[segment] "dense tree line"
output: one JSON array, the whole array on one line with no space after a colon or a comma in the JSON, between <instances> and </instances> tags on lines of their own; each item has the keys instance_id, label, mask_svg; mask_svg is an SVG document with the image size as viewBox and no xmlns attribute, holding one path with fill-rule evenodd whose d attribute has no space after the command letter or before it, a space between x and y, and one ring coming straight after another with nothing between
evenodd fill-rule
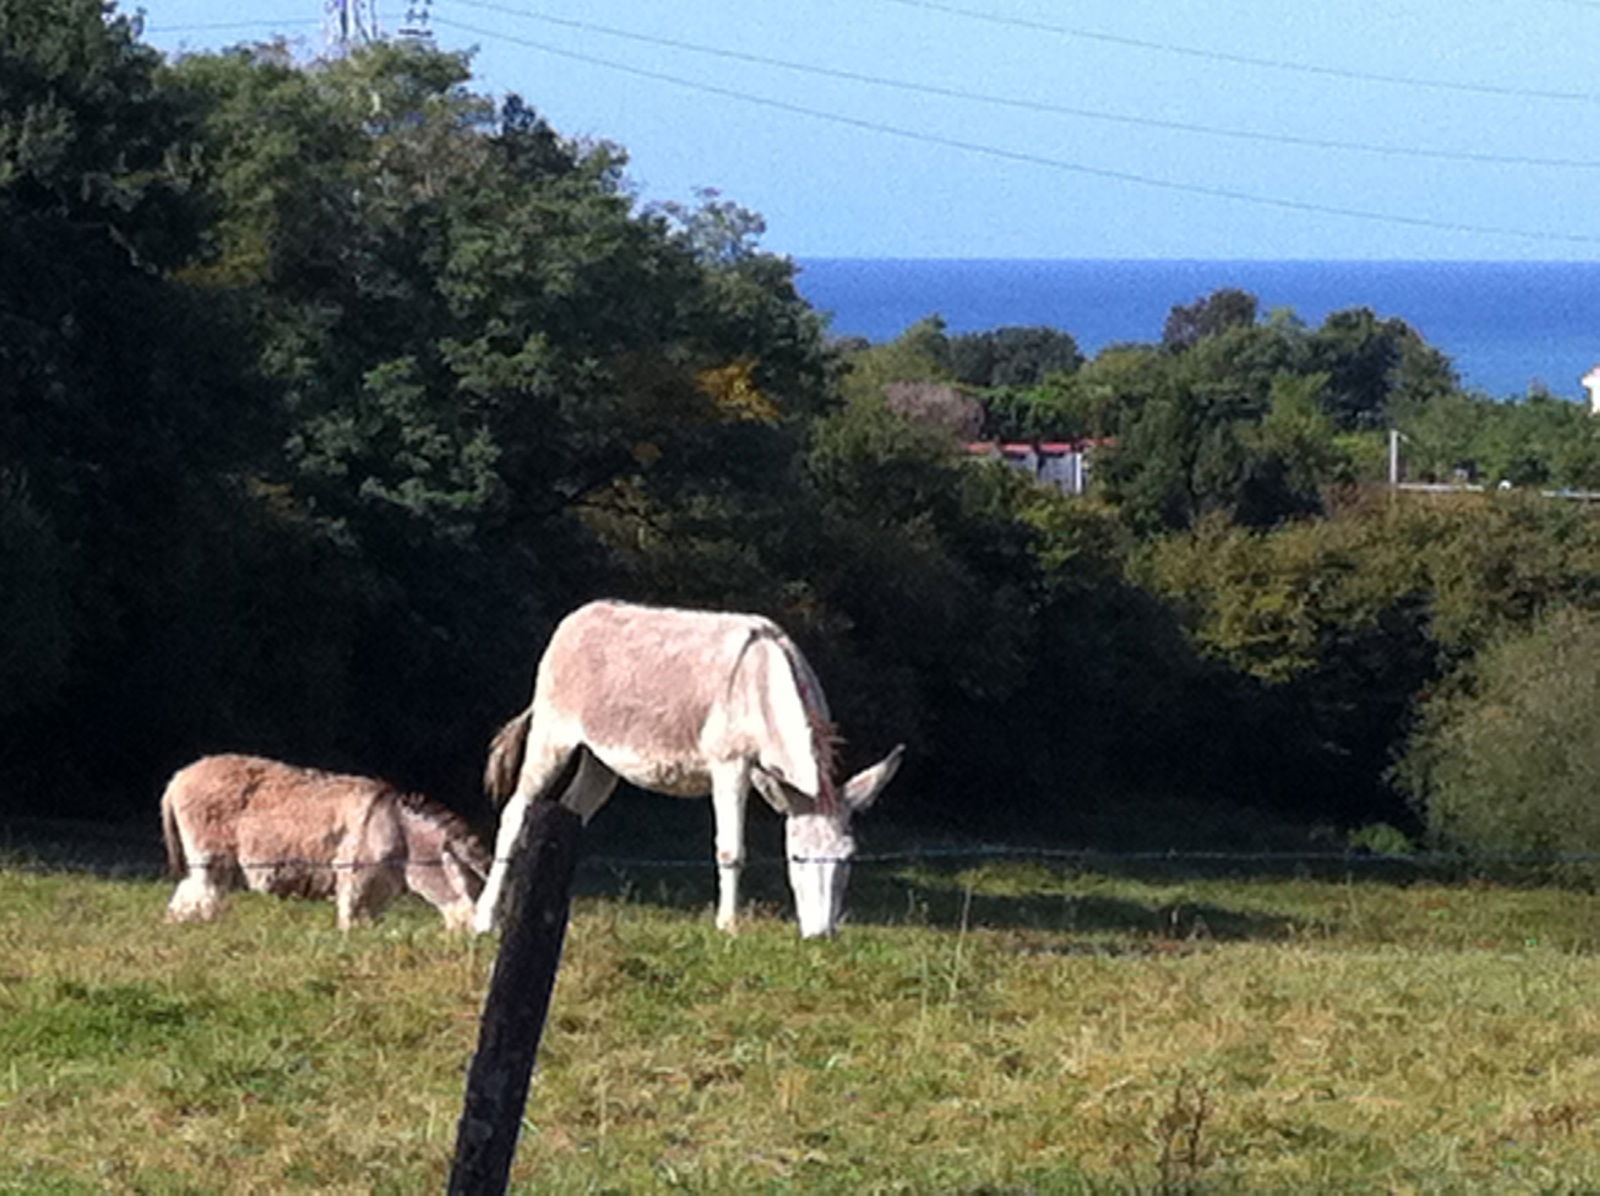
<instances>
[{"instance_id":1,"label":"dense tree line","mask_svg":"<svg viewBox=\"0 0 1600 1196\"><path fill-rule=\"evenodd\" d=\"M201 751L240 748L383 773L469 805L488 732L526 697L534 658L554 618L594 594L766 610L788 625L817 658L861 754L905 737L936 767L941 742L963 776L982 775L985 761L955 746L1026 684L1037 568L1003 480L970 472L944 442L889 411L839 400L840 363L793 286L792 264L757 249L760 220L711 194L697 204L641 208L630 195L620 149L564 139L516 97L495 105L472 90L465 60L416 46L378 46L347 59L301 67L272 45L166 62L139 42L137 25L89 0L0 2L0 199L6 268L0 272L0 485L5 605L0 763L14 810L144 808L167 771Z\"/></svg>"},{"instance_id":2,"label":"dense tree line","mask_svg":"<svg viewBox=\"0 0 1600 1196\"><path fill-rule=\"evenodd\" d=\"M1553 639L1543 622L1562 611L1577 619L1596 608L1600 517L1590 505L1546 498L1549 488L1600 488L1600 424L1580 405L1539 392L1506 402L1463 390L1449 362L1400 320L1352 308L1310 329L1287 310L1261 316L1254 295L1227 289L1174 307L1157 343L1116 345L1013 385L963 379L952 367L956 338L933 316L884 345L845 345L858 377L879 391L904 376L947 389L944 405L903 406L908 415L945 427L953 401L974 404L985 435L1006 440L1095 440L1093 494L1069 509L1079 531L1095 516L1104 522L1095 595L1114 576L1119 614L1144 605L1165 638L1149 654L1124 642L1117 675L1099 678L1099 694L1129 699L1147 679L1154 699L1139 716L1151 730L1150 773L1138 779L1122 757L1131 741L1120 722L1098 756L1115 760L1102 791L1177 787L1272 807L1303 821L1388 822L1473 851L1551 846L1570 827L1569 847L1600 850L1600 835L1583 837L1567 814L1583 782L1540 788L1553 774L1587 776L1570 758L1590 738L1576 710L1554 731L1512 720L1503 733L1541 744L1513 758L1551 805L1528 799L1544 838L1516 840L1491 785L1468 783L1471 720L1500 717L1491 682L1524 653L1566 654L1550 668L1568 669L1575 633ZM1462 484L1455 494L1392 494L1385 488L1389 428L1401 432L1406 478ZM1074 573L1085 559L1057 554L1048 521L1034 551ZM1061 725L1082 736L1096 724L1076 693ZM1107 647L1107 628L1075 613L1070 634ZM1529 756L1570 735L1572 751L1531 768ZM1544 710L1558 707L1555 690L1538 690ZM1024 343L996 332L987 346Z\"/></svg>"},{"instance_id":3,"label":"dense tree line","mask_svg":"<svg viewBox=\"0 0 1600 1196\"><path fill-rule=\"evenodd\" d=\"M1498 673L1471 670L1556 609L1591 609L1600 539L1586 510L1513 494L1398 502L1363 492L1382 472L1385 427L1404 426L1414 469L1524 483L1591 484L1600 443L1572 406L1541 395L1506 405L1462 392L1448 361L1401 321L1357 308L1310 327L1233 290L1175 307L1157 341L1083 353L1067 331L1019 328L953 336L936 317L883 344L833 343L794 287L792 264L759 248L760 218L710 191L691 204L639 205L620 148L564 138L522 100L475 93L464 57L394 44L306 66L271 44L166 62L140 42L137 24L88 0L0 0L0 787L9 813L145 811L167 772L203 751L244 750L384 774L472 810L486 738L526 698L534 659L555 618L597 594L767 612L793 631L819 668L856 756L905 739L913 759L894 809L905 819L1085 835L1105 813L1172 796L1209 806L1269 806L1300 822L1423 824L1450 772L1436 750ZM962 452L971 437L1098 439L1094 494L1071 499Z\"/></svg>"}]
</instances>

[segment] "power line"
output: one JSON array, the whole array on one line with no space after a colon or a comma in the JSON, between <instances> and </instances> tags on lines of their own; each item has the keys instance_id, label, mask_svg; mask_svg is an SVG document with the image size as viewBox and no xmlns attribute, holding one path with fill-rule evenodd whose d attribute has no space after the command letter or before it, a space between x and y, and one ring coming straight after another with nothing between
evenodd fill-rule
<instances>
[{"instance_id":1,"label":"power line","mask_svg":"<svg viewBox=\"0 0 1600 1196\"><path fill-rule=\"evenodd\" d=\"M288 26L322 25L322 20L315 18L276 20L248 20L167 25L146 25L142 32L149 33L169 34L222 31L232 29L263 28L274 30Z\"/></svg>"},{"instance_id":2,"label":"power line","mask_svg":"<svg viewBox=\"0 0 1600 1196\"><path fill-rule=\"evenodd\" d=\"M1527 99L1590 103L1600 102L1600 96L1592 92L1561 91L1395 75L1210 50L1010 16L1005 16L933 0L886 0L906 7L958 16L992 24L1221 63L1355 81L1423 89Z\"/></svg>"},{"instance_id":3,"label":"power line","mask_svg":"<svg viewBox=\"0 0 1600 1196\"><path fill-rule=\"evenodd\" d=\"M648 45L679 50L810 75L1045 114L1059 115L1131 126L1305 148L1490 165L1600 170L1600 159L1548 158L1529 155L1500 155L1482 152L1395 146L1254 131L1122 114L1040 101L1019 99L799 62L622 29L479 0L454 0L455 5L503 14Z\"/></svg>"},{"instance_id":4,"label":"power line","mask_svg":"<svg viewBox=\"0 0 1600 1196\"><path fill-rule=\"evenodd\" d=\"M1332 216L1461 234L1501 236L1524 240L1592 245L1600 243L1600 236L1578 233L1544 232L1521 228L1448 221L1274 197L1201 184L1186 183L957 139L822 110L631 65L521 37L435 16L434 23L478 36L502 40L555 56L701 92L862 130L1008 161L1183 193L1317 215Z\"/></svg>"}]
</instances>

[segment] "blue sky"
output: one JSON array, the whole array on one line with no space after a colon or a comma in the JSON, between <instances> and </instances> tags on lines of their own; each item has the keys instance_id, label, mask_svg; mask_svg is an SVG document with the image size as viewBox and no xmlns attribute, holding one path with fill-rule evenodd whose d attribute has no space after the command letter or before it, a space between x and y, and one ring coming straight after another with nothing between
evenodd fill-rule
<instances>
[{"instance_id":1,"label":"blue sky","mask_svg":"<svg viewBox=\"0 0 1600 1196\"><path fill-rule=\"evenodd\" d=\"M1268 0L571 0L431 0L432 30L442 49L476 49L477 88L495 95L518 91L566 135L619 142L643 200L687 199L706 186L766 216L766 248L799 257L1195 258L1600 260L1600 73L1592 63L1600 32L1600 0L1325 0L1312 4ZM165 51L204 50L283 33L310 55L322 50L322 0L256 0L220 11L214 0L145 0L146 40ZM404 0L377 0L380 28L393 32L405 18Z\"/></svg>"}]
</instances>

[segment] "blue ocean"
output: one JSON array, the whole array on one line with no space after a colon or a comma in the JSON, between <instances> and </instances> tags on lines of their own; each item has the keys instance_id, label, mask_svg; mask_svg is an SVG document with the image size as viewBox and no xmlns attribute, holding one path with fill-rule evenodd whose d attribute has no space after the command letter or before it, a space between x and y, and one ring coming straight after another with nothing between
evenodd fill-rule
<instances>
[{"instance_id":1,"label":"blue ocean","mask_svg":"<svg viewBox=\"0 0 1600 1196\"><path fill-rule=\"evenodd\" d=\"M1579 378L1600 361L1600 263L1460 262L845 259L800 259L799 290L814 307L831 314L832 333L890 340L919 319L938 313L954 333L1016 325L1046 325L1069 331L1087 356L1114 342L1158 342L1169 309L1227 286L1256 294L1262 314L1287 306L1312 327L1340 308L1369 307L1381 317L1401 317L1453 361L1465 386L1498 398L1523 396L1535 385L1567 398L1583 398Z\"/></svg>"}]
</instances>

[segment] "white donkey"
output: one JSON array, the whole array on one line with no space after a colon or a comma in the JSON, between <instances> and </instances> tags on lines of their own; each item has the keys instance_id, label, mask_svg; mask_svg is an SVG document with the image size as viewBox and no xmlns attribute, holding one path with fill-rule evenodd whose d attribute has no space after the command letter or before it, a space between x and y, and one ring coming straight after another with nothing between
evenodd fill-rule
<instances>
[{"instance_id":1,"label":"white donkey","mask_svg":"<svg viewBox=\"0 0 1600 1196\"><path fill-rule=\"evenodd\" d=\"M486 933L498 924L508 860L517 848L531 801L559 800L587 821L607 801L620 777L642 788L681 797L713 797L719 886L717 927L731 931L736 924L747 793L751 785L785 817L788 870L802 936L832 934L840 917L854 844L849 828L851 816L871 804L899 767L903 746L838 787L833 780L834 733L821 687L795 644L771 620L748 614L691 611L598 600L570 613L558 626L539 664L531 706L505 725L493 740L484 785L494 800L505 800L492 870L477 905L474 928Z\"/></svg>"},{"instance_id":2,"label":"white donkey","mask_svg":"<svg viewBox=\"0 0 1600 1196\"><path fill-rule=\"evenodd\" d=\"M162 827L170 870L182 877L168 905L167 921L211 920L221 914L224 894L241 875L251 890L285 896L336 898L338 925L347 930L355 920L374 919L406 887L436 906L451 930L470 926L476 898L490 866L488 854L462 819L440 804L365 777L334 774L251 756L206 756L175 773L161 799Z\"/></svg>"}]
</instances>

